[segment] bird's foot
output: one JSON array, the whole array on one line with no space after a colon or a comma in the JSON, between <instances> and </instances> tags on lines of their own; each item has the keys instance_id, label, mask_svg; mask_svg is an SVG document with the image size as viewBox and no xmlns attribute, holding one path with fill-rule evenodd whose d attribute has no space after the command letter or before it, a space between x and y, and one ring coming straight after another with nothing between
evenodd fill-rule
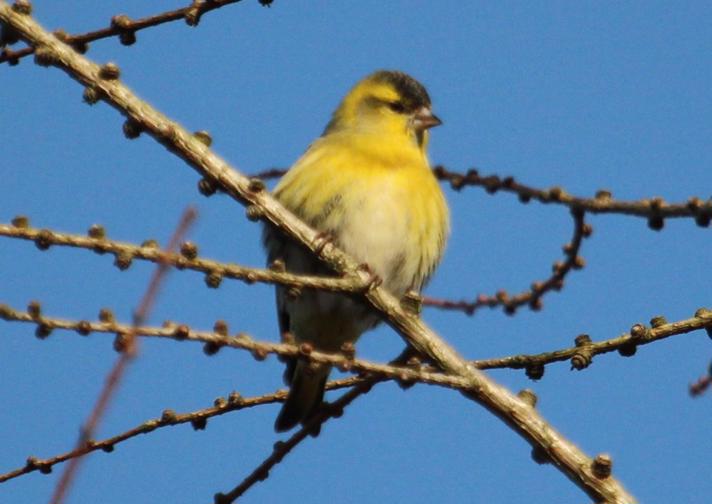
<instances>
[{"instance_id":1,"label":"bird's foot","mask_svg":"<svg viewBox=\"0 0 712 504\"><path fill-rule=\"evenodd\" d=\"M315 251L317 255L321 255L325 247L329 244L333 244L335 240L335 235L330 231L324 231L318 233L313 242L315 246Z\"/></svg>"},{"instance_id":2,"label":"bird's foot","mask_svg":"<svg viewBox=\"0 0 712 504\"><path fill-rule=\"evenodd\" d=\"M378 287L383 284L383 279L379 275L374 272L370 266L366 263L363 263L358 266L358 270L365 271L369 276L366 290L371 290Z\"/></svg>"}]
</instances>

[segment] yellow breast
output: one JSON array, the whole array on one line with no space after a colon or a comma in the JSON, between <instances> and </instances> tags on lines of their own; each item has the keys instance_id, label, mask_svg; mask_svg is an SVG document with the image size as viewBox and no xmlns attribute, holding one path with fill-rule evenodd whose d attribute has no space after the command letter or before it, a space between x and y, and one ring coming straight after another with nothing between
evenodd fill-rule
<instances>
[{"instance_id":1,"label":"yellow breast","mask_svg":"<svg viewBox=\"0 0 712 504\"><path fill-rule=\"evenodd\" d=\"M367 263L384 281L384 286L399 297L409 288L420 289L440 259L449 229L448 209L443 194L423 152L406 137L399 141L386 141L376 134L332 133L317 140L278 184L274 194L285 206L318 230L331 232L339 246L359 261Z\"/></svg>"}]
</instances>

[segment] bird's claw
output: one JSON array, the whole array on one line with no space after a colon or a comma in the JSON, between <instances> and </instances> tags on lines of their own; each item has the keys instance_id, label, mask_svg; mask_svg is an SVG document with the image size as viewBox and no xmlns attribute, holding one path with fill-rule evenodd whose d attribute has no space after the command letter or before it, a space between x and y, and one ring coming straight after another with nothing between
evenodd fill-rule
<instances>
[{"instance_id":1,"label":"bird's claw","mask_svg":"<svg viewBox=\"0 0 712 504\"><path fill-rule=\"evenodd\" d=\"M315 245L315 251L317 255L321 255L326 245L331 244L335 241L335 237L333 233L329 231L324 231L318 233L313 241Z\"/></svg>"},{"instance_id":2,"label":"bird's claw","mask_svg":"<svg viewBox=\"0 0 712 504\"><path fill-rule=\"evenodd\" d=\"M358 266L358 270L364 271L369 274L369 278L366 284L369 291L382 285L383 279L379 275L374 272L368 264L363 263Z\"/></svg>"}]
</instances>

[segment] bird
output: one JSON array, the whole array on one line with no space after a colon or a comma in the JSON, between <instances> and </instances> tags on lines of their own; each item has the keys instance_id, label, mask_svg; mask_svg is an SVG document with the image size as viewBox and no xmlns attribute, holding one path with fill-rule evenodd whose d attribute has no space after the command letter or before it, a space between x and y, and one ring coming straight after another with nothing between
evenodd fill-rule
<instances>
[{"instance_id":1,"label":"bird","mask_svg":"<svg viewBox=\"0 0 712 504\"><path fill-rule=\"evenodd\" d=\"M432 111L431 100L424 86L411 76L401 71L379 70L360 80L340 102L323 132L278 182L272 194L285 207L342 250L364 265L383 288L400 299L407 291L421 291L441 259L449 233L449 209L444 195L429 163L427 152L430 129L443 123ZM283 340L309 344L316 350L333 353L356 341L362 333L378 325L380 318L364 301L339 293L305 289L296 293L285 286L276 286L276 300L279 327ZM323 401L324 389L331 367L297 358L289 358L283 380L291 388L275 422L275 431L283 432L305 423L318 411ZM283 232L268 224L264 226L263 239L269 265L280 260L287 271L298 274L332 276L333 272L304 247L287 238Z\"/></svg>"}]
</instances>

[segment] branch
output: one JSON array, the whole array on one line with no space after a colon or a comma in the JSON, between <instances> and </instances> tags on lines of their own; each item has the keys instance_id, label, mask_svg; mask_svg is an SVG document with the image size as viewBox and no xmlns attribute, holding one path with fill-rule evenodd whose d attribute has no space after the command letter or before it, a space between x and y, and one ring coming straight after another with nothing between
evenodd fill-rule
<instances>
[{"instance_id":1,"label":"branch","mask_svg":"<svg viewBox=\"0 0 712 504\"><path fill-rule=\"evenodd\" d=\"M191 242L183 242L180 247L180 254L161 251L155 240L146 240L139 246L131 243L112 240L106 237L106 232L102 226L92 225L86 236L59 232L47 229L31 228L26 217L18 216L12 220L12 225L0 224L0 236L33 241L39 250L46 250L53 246L65 246L86 249L101 254L109 253L115 255L114 264L121 270L127 270L134 259L166 264L182 270L187 269L205 273L205 283L212 288L218 288L223 278L239 279L249 284L256 282L282 285L295 288L317 289L356 294L361 293L369 288L369 281L362 281L357 278L334 278L293 274L283 271L283 264L275 264L272 269L252 268L198 257L198 247Z\"/></svg>"},{"instance_id":2,"label":"branch","mask_svg":"<svg viewBox=\"0 0 712 504\"><path fill-rule=\"evenodd\" d=\"M698 308L693 317L669 323L661 316L653 317L650 322L651 327L647 327L641 323L634 324L628 332L617 337L593 343L587 334L578 335L573 347L531 355L518 355L496 359L478 360L473 363L481 369L507 368L518 369L525 368L528 376L534 379L540 379L544 372L544 366L550 363L570 360L572 369L582 370L590 365L594 356L611 352L618 351L622 357L632 357L636 352L638 346L646 345L669 337L704 329L712 332L712 310L705 308Z\"/></svg>"},{"instance_id":3,"label":"branch","mask_svg":"<svg viewBox=\"0 0 712 504\"><path fill-rule=\"evenodd\" d=\"M477 170L471 169L464 174L447 170L444 166L438 165L433 169L439 179L450 183L451 187L458 191L466 186L475 186L484 188L488 193L493 194L500 190L518 195L521 202L526 203L533 199L543 203L552 203L566 206L572 209L597 214L610 213L636 216L646 218L651 229L658 230L663 229L665 218L693 218L700 227L708 227L712 218L712 199L704 201L697 197L691 197L686 203L670 204L660 197L632 201L614 200L609 190L599 190L594 198L586 198L570 195L561 187L553 187L549 189L540 189L519 183L512 177L480 176Z\"/></svg>"},{"instance_id":4,"label":"branch","mask_svg":"<svg viewBox=\"0 0 712 504\"><path fill-rule=\"evenodd\" d=\"M183 424L190 423L195 430L202 430L206 428L208 419L231 412L266 404L270 404L285 401L287 394L287 390L281 389L271 394L246 398L235 392L230 393L227 398L221 397L216 398L212 407L181 414L169 409L164 410L160 418L150 419L122 433L99 441L88 440L85 446L65 453L42 459L30 455L25 466L0 475L0 483L38 470L45 475L51 473L53 466L79 456L99 450L109 453L113 451L116 445L142 434L147 434L161 428ZM331 381L326 384L326 390L334 390L353 386L364 381L364 378L352 377L343 379Z\"/></svg>"},{"instance_id":5,"label":"branch","mask_svg":"<svg viewBox=\"0 0 712 504\"><path fill-rule=\"evenodd\" d=\"M0 303L0 319L11 321L36 324L35 334L39 339L46 339L54 329L72 331L84 336L94 333L116 333L115 347L120 350L125 346L125 333L134 329L136 336L165 338L180 341L192 341L204 343L204 352L212 356L221 348L226 347L249 351L259 361L272 354L287 358L295 357L311 361L330 364L344 371L351 371L393 379L405 384L417 382L433 384L461 390L463 382L453 377L440 373L433 366L423 365L416 359L409 360L407 368L379 364L355 358L351 349L340 353L327 353L315 351L308 345L279 344L257 341L242 333L229 337L227 325L222 319L216 322L213 332L195 330L186 325L166 321L163 327L134 327L116 322L113 313L107 309L102 309L99 314L99 321L71 320L43 315L40 302L32 301L26 311L14 309L7 305ZM649 328L641 323L634 324L629 332L614 338L593 342L587 334L578 335L573 347L535 354L523 354L505 357L469 361L471 365L479 369L526 369L529 377L536 380L542 377L545 365L570 360L573 369L582 370L590 365L594 356L617 351L624 357L632 357L639 347L673 336L700 330L712 331L712 309L698 308L693 317L669 323L661 316L652 317Z\"/></svg>"},{"instance_id":6,"label":"branch","mask_svg":"<svg viewBox=\"0 0 712 504\"><path fill-rule=\"evenodd\" d=\"M354 387L328 406L321 409L314 415L294 434L287 441L279 441L274 444L272 453L251 473L239 484L227 493L217 493L214 497L214 504L230 504L236 500L255 484L268 478L270 470L282 461L287 454L302 441L307 438L314 429L320 426L331 418L337 418L343 413L343 409L356 399L370 390L374 383L368 382L362 382Z\"/></svg>"},{"instance_id":7,"label":"branch","mask_svg":"<svg viewBox=\"0 0 712 504\"><path fill-rule=\"evenodd\" d=\"M331 404L325 405L314 415L310 417L302 427L285 442L279 441L273 447L272 453L238 485L226 494L220 493L214 495L214 504L230 504L236 500L255 484L268 478L270 470L282 461L288 453L309 435L314 435L320 431L322 425L331 418L337 418L341 416L345 407L362 395L368 393L375 384L385 379L384 377L372 376L361 381ZM391 361L390 365L402 365L415 356L411 347L406 347L400 355Z\"/></svg>"},{"instance_id":8,"label":"branch","mask_svg":"<svg viewBox=\"0 0 712 504\"><path fill-rule=\"evenodd\" d=\"M118 80L119 70L113 63L100 67L80 55L45 31L27 15L16 12L2 0L0 0L0 19L11 26L24 39L36 48L35 61L61 68L72 77L88 87L84 97L90 101L103 100L128 117L133 131L145 131L197 170L203 177L221 187L236 200L248 206L248 216L255 220L260 219L279 229L310 250L333 269L347 277L358 277L367 282L368 273L332 243L325 243L316 232L284 208L262 188L258 187L216 155L203 143L179 125L169 120L137 97ZM594 461L556 431L529 405L477 370L419 319L401 307L400 302L383 288L375 286L363 296L399 334L418 351L428 356L444 371L465 381L471 392L467 395L489 410L550 458L557 468L595 500L629 504L634 500L613 476L596 471Z\"/></svg>"},{"instance_id":9,"label":"branch","mask_svg":"<svg viewBox=\"0 0 712 504\"><path fill-rule=\"evenodd\" d=\"M662 229L665 218L694 218L700 227L708 227L712 219L712 198L704 201L698 197L690 197L686 203L668 204L660 196L633 201L615 200L609 190L603 189L597 191L594 198L587 198L568 194L563 188L557 186L546 189L542 189L520 183L510 176L502 177L496 174L484 176L479 175L477 170L471 169L464 173L449 170L443 165L437 165L432 169L438 180L449 183L452 189L459 191L466 186L480 187L490 194L494 194L500 191L517 195L522 203L528 203L533 199L545 204L554 203L574 209L596 214L607 213L636 216L647 218L652 229L658 230ZM279 168L270 168L250 176L263 179L277 178L285 174L287 170Z\"/></svg>"},{"instance_id":10,"label":"branch","mask_svg":"<svg viewBox=\"0 0 712 504\"><path fill-rule=\"evenodd\" d=\"M269 355L273 354L285 358L297 358L333 366L344 372L355 372L398 380L401 384L418 382L436 385L463 391L469 390L469 382L461 377L444 374L435 369L422 366L419 360L410 361L408 367L382 364L355 358L353 352L347 349L342 353L329 353L317 351L308 343L297 345L286 343L275 343L258 341L241 332L234 336L228 336L227 324L223 321L216 321L214 332L193 330L184 324L166 323L163 327L135 326L116 322L111 311L103 309L100 314L100 321L72 320L48 317L42 313L41 306L37 301L32 301L27 311L15 310L6 305L0 304L0 319L36 324L36 336L41 339L47 338L54 329L74 331L84 336L94 333L116 333L114 346L117 351L123 351L126 347L127 335L132 332L135 336L168 338L180 341L192 341L205 343L204 352L208 355L213 355L222 348L226 347L249 351L258 360L263 360Z\"/></svg>"},{"instance_id":11,"label":"branch","mask_svg":"<svg viewBox=\"0 0 712 504\"><path fill-rule=\"evenodd\" d=\"M553 273L546 281L537 281L532 284L531 289L512 296L504 290L500 290L494 295L480 295L473 301L454 301L427 297L423 297L423 304L447 310L455 310L462 311L469 315L473 315L476 310L486 306L492 308L502 306L507 314L513 315L520 306L528 304L532 310L539 311L542 307L541 298L548 292L554 290L558 291L563 288L565 276L572 270L583 268L585 264L584 259L578 255L584 238L590 236L592 232L591 226L585 223L585 213L581 211L571 211L574 223L574 230L571 242L566 244L563 248L566 258L563 262L559 261L555 262L552 267Z\"/></svg>"},{"instance_id":12,"label":"branch","mask_svg":"<svg viewBox=\"0 0 712 504\"><path fill-rule=\"evenodd\" d=\"M108 27L85 33L71 35L60 29L53 32L56 37L83 54L88 51L90 42L111 37L119 37L121 44L126 46L133 45L136 41L136 32L166 23L183 19L188 26L197 26L203 14L227 5L240 2L242 0L215 0L201 1L197 0L185 7L133 20L124 14L113 16ZM20 59L34 53L34 47L29 47L18 50L3 49L0 53L0 64L6 62L11 65L17 65ZM262 5L269 6L273 0L259 0Z\"/></svg>"}]
</instances>

